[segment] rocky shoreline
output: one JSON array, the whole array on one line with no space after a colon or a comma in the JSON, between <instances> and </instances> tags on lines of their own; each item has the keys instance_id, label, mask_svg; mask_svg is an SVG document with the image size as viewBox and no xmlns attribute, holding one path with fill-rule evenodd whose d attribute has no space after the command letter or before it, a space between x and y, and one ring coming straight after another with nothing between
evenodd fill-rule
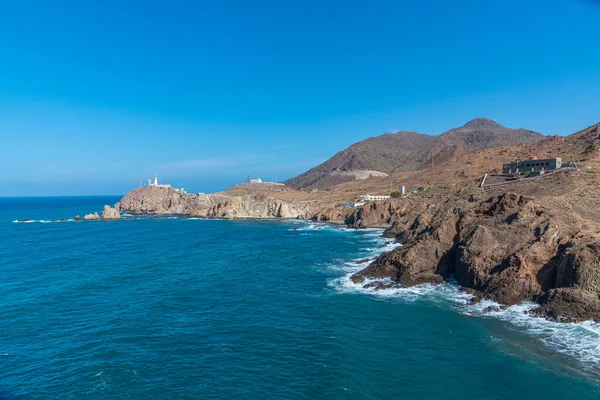
<instances>
[{"instance_id":1,"label":"rocky shoreline","mask_svg":"<svg viewBox=\"0 0 600 400\"><path fill-rule=\"evenodd\" d=\"M92 215L91 219L108 219L122 212L134 215L179 215L191 217L234 219L256 219L289 218L344 225L355 229L379 227L387 228L383 236L394 239L404 246L382 254L360 271L352 276L352 282L370 289L408 287L425 283L442 284L449 279L455 280L464 288L473 292L472 303L486 298L508 306L531 300L539 304L535 315L556 321L569 322L589 320L600 321L600 224L595 220L591 220L577 204L564 196L531 196L499 190L495 192L464 190L369 203L357 208L341 207L326 202L283 199L260 192L241 195L215 194L190 194L170 188L144 187L135 189L124 196L114 209L107 206L102 216Z\"/></svg>"},{"instance_id":2,"label":"rocky shoreline","mask_svg":"<svg viewBox=\"0 0 600 400\"><path fill-rule=\"evenodd\" d=\"M145 214L160 214L183 215L200 217L229 219L236 218L292 218L309 219L310 211L310 204L295 204L261 193L251 194L243 196L231 196L220 194L190 194L170 188L152 187L142 187L133 190L125 195L114 207L118 210L134 215Z\"/></svg>"},{"instance_id":3,"label":"rocky shoreline","mask_svg":"<svg viewBox=\"0 0 600 400\"><path fill-rule=\"evenodd\" d=\"M564 210L538 204L534 199L512 193L506 193L473 205L457 199L435 207L426 207L415 215L407 214L396 221L386 234L395 236L403 246L381 255L367 267L352 276L353 282L373 288L406 287L427 283L442 284L448 279L453 278L463 287L473 290L473 303L487 298L508 306L532 300L542 306L534 313L548 319L563 322L575 322L587 320L600 321L600 236L568 212Z\"/></svg>"}]
</instances>

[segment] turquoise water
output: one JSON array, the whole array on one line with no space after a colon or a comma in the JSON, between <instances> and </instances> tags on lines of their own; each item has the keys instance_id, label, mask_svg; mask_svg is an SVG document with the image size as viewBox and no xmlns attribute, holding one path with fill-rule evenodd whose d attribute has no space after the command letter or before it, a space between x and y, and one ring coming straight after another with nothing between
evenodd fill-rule
<instances>
[{"instance_id":1,"label":"turquoise water","mask_svg":"<svg viewBox=\"0 0 600 400\"><path fill-rule=\"evenodd\" d=\"M348 282L347 275L361 267L352 261L373 256L391 246L376 230L356 231L298 221L222 221L179 218L139 218L117 221L41 222L96 211L119 198L69 198L0 199L0 399L105 399L109 398L250 399L598 399L600 395L600 330L595 324L561 325L533 319L522 314L528 304L500 312L486 313L484 304L472 309L465 305L465 296L453 285L378 292L361 291ZM24 218L38 220L30 223L13 223Z\"/></svg>"}]
</instances>

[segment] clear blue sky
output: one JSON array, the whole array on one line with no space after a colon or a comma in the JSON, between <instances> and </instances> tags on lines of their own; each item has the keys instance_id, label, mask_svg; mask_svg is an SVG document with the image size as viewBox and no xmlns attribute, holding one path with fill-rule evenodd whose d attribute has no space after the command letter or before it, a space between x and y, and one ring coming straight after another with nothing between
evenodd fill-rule
<instances>
[{"instance_id":1,"label":"clear blue sky","mask_svg":"<svg viewBox=\"0 0 600 400\"><path fill-rule=\"evenodd\" d=\"M522 127L550 134L568 134L600 121L600 2L589 0L534 0L312 1L62 1L4 1L0 7L0 195L122 194L155 172L165 181L192 191L215 191L244 180L247 173L267 179L283 180L312 167L353 142L388 131L407 130L437 134L477 117L489 117L511 128Z\"/></svg>"}]
</instances>

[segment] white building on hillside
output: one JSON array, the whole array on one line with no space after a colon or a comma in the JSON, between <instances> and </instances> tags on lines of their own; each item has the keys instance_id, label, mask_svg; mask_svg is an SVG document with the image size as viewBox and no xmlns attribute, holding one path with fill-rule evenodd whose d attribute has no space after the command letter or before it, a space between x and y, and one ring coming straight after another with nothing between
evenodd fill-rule
<instances>
[{"instance_id":1,"label":"white building on hillside","mask_svg":"<svg viewBox=\"0 0 600 400\"><path fill-rule=\"evenodd\" d=\"M261 178L251 179L251 177L249 174L247 177L247 182L248 184L259 183L263 183L262 179Z\"/></svg>"},{"instance_id":2,"label":"white building on hillside","mask_svg":"<svg viewBox=\"0 0 600 400\"><path fill-rule=\"evenodd\" d=\"M388 195L375 195L375 196L366 194L368 195L364 195L360 196L360 201L380 201L390 199L390 196Z\"/></svg>"}]
</instances>

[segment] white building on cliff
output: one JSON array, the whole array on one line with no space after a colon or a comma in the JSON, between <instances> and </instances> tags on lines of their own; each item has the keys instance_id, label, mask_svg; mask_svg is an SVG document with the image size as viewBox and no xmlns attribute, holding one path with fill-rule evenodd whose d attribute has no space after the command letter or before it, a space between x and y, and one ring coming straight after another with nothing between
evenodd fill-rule
<instances>
[{"instance_id":1,"label":"white building on cliff","mask_svg":"<svg viewBox=\"0 0 600 400\"><path fill-rule=\"evenodd\" d=\"M158 183L158 179L156 175L155 174L153 178L148 178L148 187L167 188L171 188L173 187L169 184L160 184ZM175 189L178 190L183 190L183 188L181 189Z\"/></svg>"},{"instance_id":2,"label":"white building on cliff","mask_svg":"<svg viewBox=\"0 0 600 400\"><path fill-rule=\"evenodd\" d=\"M261 178L251 179L251 177L249 174L247 177L247 182L248 184L263 183L262 179Z\"/></svg>"}]
</instances>

